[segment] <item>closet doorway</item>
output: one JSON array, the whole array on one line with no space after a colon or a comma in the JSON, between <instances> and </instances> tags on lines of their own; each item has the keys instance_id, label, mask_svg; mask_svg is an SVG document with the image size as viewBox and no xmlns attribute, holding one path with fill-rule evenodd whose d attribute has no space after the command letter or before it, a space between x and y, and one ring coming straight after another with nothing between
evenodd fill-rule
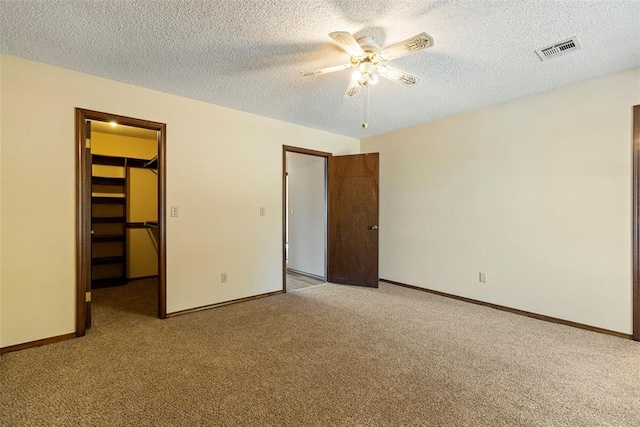
<instances>
[{"instance_id":1,"label":"closet doorway","mask_svg":"<svg viewBox=\"0 0 640 427\"><path fill-rule=\"evenodd\" d=\"M283 198L284 202L284 254L283 291L293 291L327 282L327 189L328 158L332 154L293 147L285 146L283 162L284 166Z\"/></svg>"},{"instance_id":2,"label":"closet doorway","mask_svg":"<svg viewBox=\"0 0 640 427\"><path fill-rule=\"evenodd\" d=\"M165 166L166 124L76 108L76 180L77 184L76 239L76 279L77 293L76 316L76 336L83 336L92 324L92 290L100 288L120 288L115 291L99 291L107 304L124 306L145 298L154 300L143 301L144 311L149 311L160 318L166 318L166 260L165 193L166 189Z\"/></svg>"}]
</instances>

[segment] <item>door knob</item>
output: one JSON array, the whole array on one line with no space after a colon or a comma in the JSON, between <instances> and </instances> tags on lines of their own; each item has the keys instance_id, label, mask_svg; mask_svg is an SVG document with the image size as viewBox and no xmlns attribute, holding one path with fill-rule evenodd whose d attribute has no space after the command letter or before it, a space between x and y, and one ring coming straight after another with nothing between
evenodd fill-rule
<instances>
[{"instance_id":1,"label":"door knob","mask_svg":"<svg viewBox=\"0 0 640 427\"><path fill-rule=\"evenodd\" d=\"M373 230L378 230L380 227L377 225L375 225L370 228Z\"/></svg>"}]
</instances>

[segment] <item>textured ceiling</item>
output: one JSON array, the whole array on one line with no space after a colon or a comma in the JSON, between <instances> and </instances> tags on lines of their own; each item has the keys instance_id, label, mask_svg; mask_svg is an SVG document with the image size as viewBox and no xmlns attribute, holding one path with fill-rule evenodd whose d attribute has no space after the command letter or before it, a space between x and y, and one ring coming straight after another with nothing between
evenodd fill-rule
<instances>
[{"instance_id":1,"label":"textured ceiling","mask_svg":"<svg viewBox=\"0 0 640 427\"><path fill-rule=\"evenodd\" d=\"M112 79L357 138L363 138L545 90L640 66L640 1L447 0L435 1L312 0L142 1L0 1L0 52ZM350 71L305 78L299 73L346 62L350 59L327 34L339 30L374 37L383 48L425 31L434 38L434 47L394 61L392 65L422 78L418 85L409 89L384 80L371 89L370 128L361 129L365 100L362 94L352 99L342 99L350 78ZM582 49L542 63L533 51L576 35Z\"/></svg>"}]
</instances>

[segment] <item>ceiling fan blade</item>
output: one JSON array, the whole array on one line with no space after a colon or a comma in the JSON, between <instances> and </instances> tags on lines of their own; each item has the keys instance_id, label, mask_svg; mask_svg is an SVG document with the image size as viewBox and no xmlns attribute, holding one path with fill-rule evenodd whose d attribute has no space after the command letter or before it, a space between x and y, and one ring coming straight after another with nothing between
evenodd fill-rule
<instances>
[{"instance_id":1,"label":"ceiling fan blade","mask_svg":"<svg viewBox=\"0 0 640 427\"><path fill-rule=\"evenodd\" d=\"M359 93L361 87L357 80L356 79L352 79L345 93L344 98L351 98L355 96Z\"/></svg>"},{"instance_id":2,"label":"ceiling fan blade","mask_svg":"<svg viewBox=\"0 0 640 427\"><path fill-rule=\"evenodd\" d=\"M335 40L347 53L354 57L365 57L365 52L355 39L350 33L342 31L337 31L329 34L329 36Z\"/></svg>"},{"instance_id":3,"label":"ceiling fan blade","mask_svg":"<svg viewBox=\"0 0 640 427\"><path fill-rule=\"evenodd\" d=\"M380 55L384 59L382 60L390 61L398 58L433 46L433 38L426 33L422 33L383 50Z\"/></svg>"},{"instance_id":4,"label":"ceiling fan blade","mask_svg":"<svg viewBox=\"0 0 640 427\"><path fill-rule=\"evenodd\" d=\"M348 69L352 67L352 64L344 64L342 65L341 65L329 67L324 68L313 71L302 73L300 74L304 77L314 76L318 75L331 73L341 71Z\"/></svg>"},{"instance_id":5,"label":"ceiling fan blade","mask_svg":"<svg viewBox=\"0 0 640 427\"><path fill-rule=\"evenodd\" d=\"M384 65L379 67L378 68L378 73L380 76L406 87L411 87L417 84L420 80L418 77L397 69L389 66Z\"/></svg>"}]
</instances>

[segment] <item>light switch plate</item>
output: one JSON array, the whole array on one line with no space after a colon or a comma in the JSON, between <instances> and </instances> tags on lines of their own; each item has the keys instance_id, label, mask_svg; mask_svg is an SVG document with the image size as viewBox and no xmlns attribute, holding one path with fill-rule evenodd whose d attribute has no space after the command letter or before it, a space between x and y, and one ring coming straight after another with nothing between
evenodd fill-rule
<instances>
[{"instance_id":1,"label":"light switch plate","mask_svg":"<svg viewBox=\"0 0 640 427\"><path fill-rule=\"evenodd\" d=\"M171 212L170 210L171 217L178 217L178 206L171 206Z\"/></svg>"}]
</instances>

